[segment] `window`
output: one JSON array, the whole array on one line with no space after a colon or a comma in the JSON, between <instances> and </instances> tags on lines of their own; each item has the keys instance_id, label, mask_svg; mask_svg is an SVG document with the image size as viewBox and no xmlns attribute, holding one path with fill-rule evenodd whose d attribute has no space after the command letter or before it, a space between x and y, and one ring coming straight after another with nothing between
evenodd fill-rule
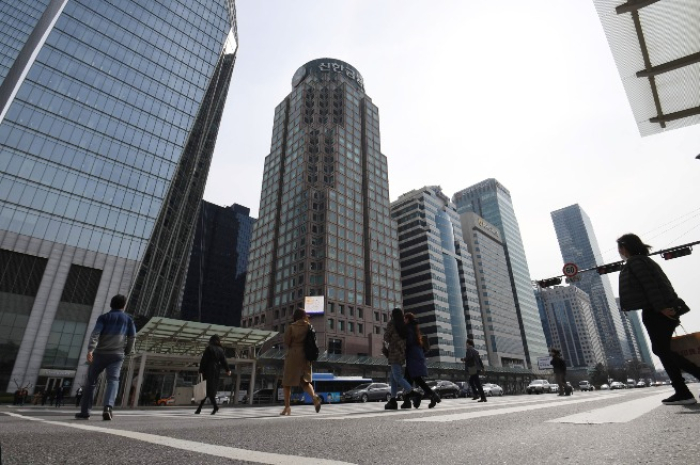
<instances>
[{"instance_id":1,"label":"window","mask_svg":"<svg viewBox=\"0 0 700 465\"><path fill-rule=\"evenodd\" d=\"M374 329L374 333L377 334L381 334L381 328L379 326L375 326Z\"/></svg>"},{"instance_id":2,"label":"window","mask_svg":"<svg viewBox=\"0 0 700 465\"><path fill-rule=\"evenodd\" d=\"M385 324L388 320L387 314L385 313L383 313L383 321Z\"/></svg>"},{"instance_id":3,"label":"window","mask_svg":"<svg viewBox=\"0 0 700 465\"><path fill-rule=\"evenodd\" d=\"M363 309L359 308L357 308L357 315L358 319L363 319Z\"/></svg>"},{"instance_id":4,"label":"window","mask_svg":"<svg viewBox=\"0 0 700 465\"><path fill-rule=\"evenodd\" d=\"M328 343L328 353L331 354L338 354L338 355L342 354L342 340L339 339L329 338Z\"/></svg>"},{"instance_id":5,"label":"window","mask_svg":"<svg viewBox=\"0 0 700 465\"><path fill-rule=\"evenodd\" d=\"M363 334L363 325L362 323L358 323L357 326L357 330L358 334Z\"/></svg>"},{"instance_id":6,"label":"window","mask_svg":"<svg viewBox=\"0 0 700 465\"><path fill-rule=\"evenodd\" d=\"M342 316L343 315L345 314L345 310L344 305L339 305L339 312Z\"/></svg>"},{"instance_id":7,"label":"window","mask_svg":"<svg viewBox=\"0 0 700 465\"><path fill-rule=\"evenodd\" d=\"M375 321L379 321L380 320L379 313L380 312L375 311L374 314L374 319Z\"/></svg>"},{"instance_id":8,"label":"window","mask_svg":"<svg viewBox=\"0 0 700 465\"><path fill-rule=\"evenodd\" d=\"M354 308L350 306L348 308L348 313L350 317L354 316Z\"/></svg>"},{"instance_id":9,"label":"window","mask_svg":"<svg viewBox=\"0 0 700 465\"><path fill-rule=\"evenodd\" d=\"M347 322L347 329L348 333L354 333L354 323L352 322Z\"/></svg>"},{"instance_id":10,"label":"window","mask_svg":"<svg viewBox=\"0 0 700 465\"><path fill-rule=\"evenodd\" d=\"M328 303L328 309L329 313L334 313L334 303Z\"/></svg>"},{"instance_id":11,"label":"window","mask_svg":"<svg viewBox=\"0 0 700 465\"><path fill-rule=\"evenodd\" d=\"M328 328L332 330L334 329L334 320L332 319L328 319Z\"/></svg>"},{"instance_id":12,"label":"window","mask_svg":"<svg viewBox=\"0 0 700 465\"><path fill-rule=\"evenodd\" d=\"M341 332L345 331L344 330L344 324L345 322L341 320L339 320L338 323L338 330Z\"/></svg>"}]
</instances>

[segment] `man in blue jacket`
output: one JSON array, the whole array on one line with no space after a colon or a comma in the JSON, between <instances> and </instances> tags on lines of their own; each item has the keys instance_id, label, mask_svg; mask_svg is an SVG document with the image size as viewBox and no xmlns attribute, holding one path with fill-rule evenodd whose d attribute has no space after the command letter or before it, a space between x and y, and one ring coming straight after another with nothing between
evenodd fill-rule
<instances>
[{"instance_id":1,"label":"man in blue jacket","mask_svg":"<svg viewBox=\"0 0 700 465\"><path fill-rule=\"evenodd\" d=\"M97 380L102 371L106 370L107 383L104 398L103 420L112 420L113 414L113 408L119 385L120 372L125 356L130 354L134 349L136 330L132 318L123 311L126 304L126 297L122 295L117 295L112 298L109 312L99 316L91 335L88 347L87 361L90 365L88 372L88 380L81 401L81 412L75 415L75 419L89 419L94 397L94 391Z\"/></svg>"}]
</instances>

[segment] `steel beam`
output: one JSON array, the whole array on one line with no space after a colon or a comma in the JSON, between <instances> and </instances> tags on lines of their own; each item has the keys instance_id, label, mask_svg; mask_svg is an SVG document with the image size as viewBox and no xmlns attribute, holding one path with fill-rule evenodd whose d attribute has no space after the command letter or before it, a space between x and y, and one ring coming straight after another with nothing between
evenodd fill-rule
<instances>
[{"instance_id":1,"label":"steel beam","mask_svg":"<svg viewBox=\"0 0 700 465\"><path fill-rule=\"evenodd\" d=\"M616 8L616 14L622 14L637 11L656 2L660 0L629 0L629 1L617 7Z\"/></svg>"},{"instance_id":2,"label":"steel beam","mask_svg":"<svg viewBox=\"0 0 700 465\"><path fill-rule=\"evenodd\" d=\"M650 118L649 122L655 123L659 123L663 125L665 121L666 122L680 119L696 115L700 115L700 106L672 113L667 114L663 114L656 117Z\"/></svg>"},{"instance_id":3,"label":"steel beam","mask_svg":"<svg viewBox=\"0 0 700 465\"><path fill-rule=\"evenodd\" d=\"M666 63L643 70L636 73L637 78L651 77L696 63L700 63L700 52L698 52Z\"/></svg>"}]
</instances>

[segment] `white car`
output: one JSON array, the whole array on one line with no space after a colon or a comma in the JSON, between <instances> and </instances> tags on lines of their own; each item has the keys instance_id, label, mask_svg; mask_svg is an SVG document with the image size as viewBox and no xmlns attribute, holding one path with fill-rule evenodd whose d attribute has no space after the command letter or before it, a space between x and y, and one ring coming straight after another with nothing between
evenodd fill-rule
<instances>
[{"instance_id":1,"label":"white car","mask_svg":"<svg viewBox=\"0 0 700 465\"><path fill-rule=\"evenodd\" d=\"M488 396L502 396L503 394L503 388L496 384L490 383L487 383L483 384L483 390L485 395Z\"/></svg>"},{"instance_id":2,"label":"white car","mask_svg":"<svg viewBox=\"0 0 700 465\"><path fill-rule=\"evenodd\" d=\"M607 384L603 384L600 386L600 390L609 390L609 385Z\"/></svg>"}]
</instances>

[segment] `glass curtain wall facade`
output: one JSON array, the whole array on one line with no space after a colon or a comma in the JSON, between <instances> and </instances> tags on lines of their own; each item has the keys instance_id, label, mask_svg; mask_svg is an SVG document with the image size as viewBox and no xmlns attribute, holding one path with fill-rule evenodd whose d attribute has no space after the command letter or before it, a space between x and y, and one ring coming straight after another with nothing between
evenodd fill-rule
<instances>
[{"instance_id":1,"label":"glass curtain wall facade","mask_svg":"<svg viewBox=\"0 0 700 465\"><path fill-rule=\"evenodd\" d=\"M525 351L527 363L530 368L537 366L537 357L548 356L548 350L542 324L539 315L537 304L532 293L531 280L523 243L510 192L495 179L488 179L454 194L452 200L457 207L459 213L474 212L485 220L498 228L504 247L509 276Z\"/></svg>"},{"instance_id":2,"label":"glass curtain wall facade","mask_svg":"<svg viewBox=\"0 0 700 465\"><path fill-rule=\"evenodd\" d=\"M547 331L549 335L548 346L560 349L569 367L594 367L599 363L605 363L603 347L595 323L589 297L579 288L573 286L536 290L537 296L542 303L543 315L543 324L547 325Z\"/></svg>"},{"instance_id":3,"label":"glass curtain wall facade","mask_svg":"<svg viewBox=\"0 0 700 465\"><path fill-rule=\"evenodd\" d=\"M116 293L129 294L155 233L162 237L163 207L183 207L174 200L176 190L185 189L183 196L197 204L201 196L195 186L207 177L206 157L197 156L194 163L188 162L190 152L206 153L218 123L211 102L225 97L223 64L235 57L235 12L233 0L160 2L130 0L116 1L60 0L34 1L10 0L0 3L0 250L48 259L18 350L12 377L36 385L43 364L48 339L59 333L57 320L64 321L55 350L75 355L73 340L86 339L86 330L108 306L109 298ZM93 303L82 298L63 300L65 286L70 283L76 266L101 272ZM66 384L84 375L84 365L60 371ZM161 267L162 279L174 282L178 277L173 268ZM167 260L186 263L185 247L178 253L167 253ZM88 316L77 310L62 310L62 305L89 306L92 310ZM172 242L191 240L191 234L179 229ZM173 182L178 175L197 179L188 184ZM129 302L132 313L146 307ZM16 311L3 305L0 316ZM1 262L0 272L7 271L8 262ZM168 220L187 224L186 217ZM172 310L172 292L166 310Z\"/></svg>"},{"instance_id":4,"label":"glass curtain wall facade","mask_svg":"<svg viewBox=\"0 0 700 465\"><path fill-rule=\"evenodd\" d=\"M264 328L282 331L291 321L293 310L303 304L305 296L325 296L326 308L323 323L315 322L320 347L328 349L331 353L380 355L382 334L390 309L401 305L401 297L396 226L390 217L387 160L381 152L378 109L366 94L361 74L348 63L324 57L310 62L297 70L292 80L292 91L276 109L270 154L265 159L259 218L254 227L244 305L243 326Z\"/></svg>"},{"instance_id":5,"label":"glass curtain wall facade","mask_svg":"<svg viewBox=\"0 0 700 465\"><path fill-rule=\"evenodd\" d=\"M653 371L655 366L653 361L652 354L646 335L646 331L641 322L641 312L636 311L627 312L627 316L630 322L633 334L635 335L640 354L640 361L648 365Z\"/></svg>"},{"instance_id":6,"label":"glass curtain wall facade","mask_svg":"<svg viewBox=\"0 0 700 465\"><path fill-rule=\"evenodd\" d=\"M392 216L398 223L401 270L404 310L416 314L421 325L421 332L430 339L431 349L427 355L432 361L457 362L466 354L466 338L472 338L477 349L485 356L487 351L472 258L463 239L461 223L455 207L442 192L440 186L428 186L404 194L391 204Z\"/></svg>"},{"instance_id":7,"label":"glass curtain wall facade","mask_svg":"<svg viewBox=\"0 0 700 465\"><path fill-rule=\"evenodd\" d=\"M501 367L527 367L524 347L518 317L515 306L514 294L511 286L503 242L498 229L474 213L468 212L460 215L464 241L472 257L481 309L490 366Z\"/></svg>"},{"instance_id":8,"label":"glass curtain wall facade","mask_svg":"<svg viewBox=\"0 0 700 465\"><path fill-rule=\"evenodd\" d=\"M189 263L182 304L182 319L186 320L230 326L240 326L248 258L252 229L255 219L250 217L248 208L235 204L230 207L221 207L203 200L198 216L196 232Z\"/></svg>"},{"instance_id":9,"label":"glass curtain wall facade","mask_svg":"<svg viewBox=\"0 0 700 465\"><path fill-rule=\"evenodd\" d=\"M607 364L613 367L623 367L626 361L632 357L621 317L607 276L591 272L580 274L580 279L572 284L585 292L589 296L599 334L603 343ZM555 211L551 213L562 257L564 263L573 262L581 269L593 268L604 263L590 219L580 206L576 204Z\"/></svg>"}]
</instances>

